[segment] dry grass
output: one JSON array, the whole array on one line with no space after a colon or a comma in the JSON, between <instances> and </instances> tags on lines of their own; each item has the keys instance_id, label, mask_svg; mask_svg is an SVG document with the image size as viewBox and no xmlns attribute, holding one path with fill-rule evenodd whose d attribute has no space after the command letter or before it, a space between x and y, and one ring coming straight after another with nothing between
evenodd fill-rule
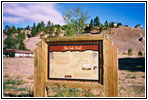
<instances>
[{"instance_id":1,"label":"dry grass","mask_svg":"<svg viewBox=\"0 0 148 100\"><path fill-rule=\"evenodd\" d=\"M119 97L144 97L145 95L145 73L143 72L131 72L123 70L121 71L120 69L119 74Z\"/></svg>"},{"instance_id":2,"label":"dry grass","mask_svg":"<svg viewBox=\"0 0 148 100\"><path fill-rule=\"evenodd\" d=\"M33 58L4 58L3 63L3 84L4 96L8 96L12 97L17 96L23 96L27 97L29 96L33 96L33 75L34 71L33 64ZM119 97L144 97L145 95L145 73L144 58L135 58L135 61L133 57L133 59L128 58L121 58L123 59L119 59ZM99 90L94 90L96 89L90 90L86 90L70 88L60 87L51 87L48 92L48 96L67 96L65 97L72 96L77 97L81 96L85 97L99 96L104 96L100 93L104 93Z\"/></svg>"}]
</instances>

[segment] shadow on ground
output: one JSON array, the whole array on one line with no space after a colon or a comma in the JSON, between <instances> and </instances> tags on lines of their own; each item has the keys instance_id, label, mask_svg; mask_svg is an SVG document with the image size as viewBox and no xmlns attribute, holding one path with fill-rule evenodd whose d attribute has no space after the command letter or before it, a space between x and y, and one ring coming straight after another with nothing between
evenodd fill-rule
<instances>
[{"instance_id":1,"label":"shadow on ground","mask_svg":"<svg viewBox=\"0 0 148 100\"><path fill-rule=\"evenodd\" d=\"M11 94L4 94L4 97L34 97L32 93L31 95L29 94L21 94L17 95L13 94L9 93Z\"/></svg>"},{"instance_id":2,"label":"shadow on ground","mask_svg":"<svg viewBox=\"0 0 148 100\"><path fill-rule=\"evenodd\" d=\"M117 59L119 60L119 70L127 70L132 72L136 71L140 71L145 72L145 58L144 57L141 57L137 58L121 58Z\"/></svg>"}]
</instances>

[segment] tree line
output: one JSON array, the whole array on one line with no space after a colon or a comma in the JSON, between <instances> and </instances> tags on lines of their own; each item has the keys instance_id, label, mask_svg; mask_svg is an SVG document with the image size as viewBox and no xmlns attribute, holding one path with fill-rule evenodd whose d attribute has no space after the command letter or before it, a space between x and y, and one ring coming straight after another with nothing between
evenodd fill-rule
<instances>
[{"instance_id":1,"label":"tree line","mask_svg":"<svg viewBox=\"0 0 148 100\"><path fill-rule=\"evenodd\" d=\"M7 36L7 37L4 41L4 49L16 49L25 50L29 50L25 47L25 43L24 45L23 41L26 37L25 32L22 32L22 28L17 28L16 30L15 26L9 27L7 24L4 31L4 32Z\"/></svg>"},{"instance_id":2,"label":"tree line","mask_svg":"<svg viewBox=\"0 0 148 100\"><path fill-rule=\"evenodd\" d=\"M116 27L114 22L109 22L106 20L104 24L101 23L99 17L97 16L93 19L91 19L89 24L87 24L87 21L90 17L87 11L86 12L84 11L79 7L71 9L68 8L64 11L63 16L65 23L65 25L61 26L59 24L55 24L55 25L49 20L47 23L47 25L45 25L44 21L41 21L41 22L37 24L34 22L32 27L31 27L28 25L24 30L31 30L31 34L26 35L29 37L29 38L37 35L42 32L45 34L50 35L48 36L53 37L52 34L53 33L55 33L54 37L58 37L61 32L61 30L65 31L65 36L76 36L81 35L83 34L91 31L95 29L93 28L98 28L98 29L100 33L104 30L106 30L110 28L118 27L122 25L122 23L117 23ZM15 26L9 27L7 24L4 31L4 32L7 36L7 37L4 42L4 43L6 46L6 48L18 49L27 50L23 41L26 37L24 32L20 32L24 29L21 28L15 28ZM16 36L13 35L16 33L18 33L18 35Z\"/></svg>"},{"instance_id":3,"label":"tree line","mask_svg":"<svg viewBox=\"0 0 148 100\"><path fill-rule=\"evenodd\" d=\"M66 25L63 26L66 33L66 35L80 35L84 33L86 30L86 32L90 32L90 31L94 30L94 28L98 27L100 33L104 30L108 30L106 29L117 27L122 26L122 23L109 22L106 20L103 26L102 22L101 24L99 17L97 16L93 19L91 19L89 25L86 23L87 21L90 17L88 14L88 12L84 12L80 7L76 8L71 9L73 10L68 9L65 11L63 16L65 21Z\"/></svg>"},{"instance_id":4,"label":"tree line","mask_svg":"<svg viewBox=\"0 0 148 100\"><path fill-rule=\"evenodd\" d=\"M91 19L89 24L86 23L87 21L90 17L88 14L88 12L85 12L79 7L75 8L74 8L70 10L68 7L67 10L63 13L63 17L65 22L65 25L61 26L59 24L55 24L55 25L49 20L46 26L44 22L44 21L39 22L41 23L36 24L34 21L33 26L31 29L29 25L24 29L31 30L31 35L30 33L29 37L33 37L37 35L41 32L43 31L45 34L49 34L50 35L54 32L55 32L55 36L58 36L60 34L61 30L64 30L65 32L65 36L81 35L85 32L89 32L93 30L96 27L98 27L100 33L104 30L106 30L110 28L118 27L122 25L122 23L109 22L106 20L103 25L102 22L101 24L99 17L97 16L93 19ZM13 33L17 30L14 26L10 27L6 26L5 30L9 31L7 32L9 33ZM115 25L116 23L116 27Z\"/></svg>"}]
</instances>

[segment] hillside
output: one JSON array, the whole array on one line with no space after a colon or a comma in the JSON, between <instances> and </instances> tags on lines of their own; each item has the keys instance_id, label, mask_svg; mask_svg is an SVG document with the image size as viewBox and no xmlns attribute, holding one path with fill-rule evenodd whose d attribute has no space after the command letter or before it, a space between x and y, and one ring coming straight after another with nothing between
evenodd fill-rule
<instances>
[{"instance_id":1,"label":"hillside","mask_svg":"<svg viewBox=\"0 0 148 100\"><path fill-rule=\"evenodd\" d=\"M114 45L118 48L118 52L120 53L127 52L130 47L132 49L134 53L137 53L140 49L144 54L145 50L145 31L144 29L132 28L128 27L124 27L120 26L119 28L112 28L111 30L111 34L109 34L109 39L112 40ZM37 41L38 43L41 39L40 40L40 35L33 37L26 40L24 42L27 48L31 50L34 50L37 46L36 47ZM139 39L141 38L142 40L140 41Z\"/></svg>"},{"instance_id":2,"label":"hillside","mask_svg":"<svg viewBox=\"0 0 148 100\"><path fill-rule=\"evenodd\" d=\"M114 45L118 48L118 52L121 53L125 52L126 53L127 53L129 48L131 48L135 54L136 53L140 50L144 53L145 51L145 30L143 29L127 27L119 26L121 27L115 28L111 28L111 30L103 30L103 32L111 33L109 35L109 39L112 40ZM28 49L32 51L34 51L34 50L37 46L36 44L40 41L41 41L40 35L44 33L42 32L36 36L34 37L28 38L27 35L31 33L31 31L29 30L23 30L24 33L25 31L26 37L27 38L23 41L27 48ZM98 29L94 29L94 30L90 32L92 33L86 33L88 34L95 35L99 34L99 30ZM7 36L8 35L4 35L3 38L3 40L5 40ZM60 36L60 37L64 35L63 31L59 36ZM52 34L53 36L56 34Z\"/></svg>"},{"instance_id":3,"label":"hillside","mask_svg":"<svg viewBox=\"0 0 148 100\"><path fill-rule=\"evenodd\" d=\"M145 30L143 29L136 28L124 27L120 27L118 28L112 28L111 31L112 34L109 34L109 39L113 41L114 45L118 48L118 52L123 53L123 52L127 52L130 47L132 49L134 53L137 53L140 49L143 52L145 52Z\"/></svg>"},{"instance_id":4,"label":"hillside","mask_svg":"<svg viewBox=\"0 0 148 100\"><path fill-rule=\"evenodd\" d=\"M34 49L38 46L36 45L40 40L41 42L40 35L37 35L37 36L30 38L29 38L25 40L24 41L25 46L26 44L26 48L27 48L32 51L34 51Z\"/></svg>"}]
</instances>

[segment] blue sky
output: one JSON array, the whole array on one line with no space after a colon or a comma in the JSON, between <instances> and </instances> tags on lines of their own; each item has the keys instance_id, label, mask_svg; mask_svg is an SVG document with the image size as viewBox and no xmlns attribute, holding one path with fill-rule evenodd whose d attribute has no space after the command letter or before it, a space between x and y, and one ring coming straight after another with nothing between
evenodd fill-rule
<instances>
[{"instance_id":1,"label":"blue sky","mask_svg":"<svg viewBox=\"0 0 148 100\"><path fill-rule=\"evenodd\" d=\"M28 25L32 26L34 22L39 23L42 19L46 24L48 20L50 20L55 24L59 24L63 25L64 23L64 21L62 15L64 11L68 8L72 9L74 7L80 7L84 10L82 11L88 11L89 16L92 17L86 22L88 23L91 21L89 20L98 16L102 24L103 23L104 25L105 20L109 21L109 22L113 21L114 22L120 22L124 25L128 25L132 27L133 27L137 24L142 24L143 28L145 28L145 4L143 3L55 3L26 3L3 3L3 27L5 27L5 25L20 27L25 27Z\"/></svg>"}]
</instances>

